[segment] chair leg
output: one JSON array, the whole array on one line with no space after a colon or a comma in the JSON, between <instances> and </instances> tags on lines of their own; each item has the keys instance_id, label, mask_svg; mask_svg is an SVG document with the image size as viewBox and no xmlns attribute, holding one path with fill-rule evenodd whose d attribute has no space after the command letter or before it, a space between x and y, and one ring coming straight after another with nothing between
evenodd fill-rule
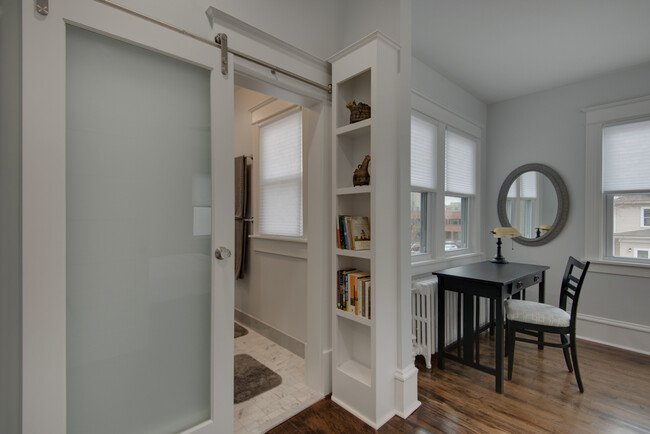
<instances>
[{"instance_id":1,"label":"chair leg","mask_svg":"<svg viewBox=\"0 0 650 434\"><path fill-rule=\"evenodd\" d=\"M513 361L514 357L515 337L515 328L509 320L507 327L507 342L506 346L508 355L508 380L512 380Z\"/></svg>"},{"instance_id":2,"label":"chair leg","mask_svg":"<svg viewBox=\"0 0 650 434\"><path fill-rule=\"evenodd\" d=\"M505 356L506 358L509 357L509 330L508 319L506 318L504 323L505 333L505 343L504 341L505 347Z\"/></svg>"},{"instance_id":3,"label":"chair leg","mask_svg":"<svg viewBox=\"0 0 650 434\"><path fill-rule=\"evenodd\" d=\"M576 379L580 392L583 393L584 391L583 385L581 379L578 365L576 345L575 333L571 333L570 338L570 342L571 352L574 370Z\"/></svg>"},{"instance_id":4,"label":"chair leg","mask_svg":"<svg viewBox=\"0 0 650 434\"><path fill-rule=\"evenodd\" d=\"M569 372L573 372L572 364L571 361L569 353L568 342L569 342L567 338L564 334L560 335L563 346L564 345L568 345L562 348L564 355L565 361Z\"/></svg>"}]
</instances>

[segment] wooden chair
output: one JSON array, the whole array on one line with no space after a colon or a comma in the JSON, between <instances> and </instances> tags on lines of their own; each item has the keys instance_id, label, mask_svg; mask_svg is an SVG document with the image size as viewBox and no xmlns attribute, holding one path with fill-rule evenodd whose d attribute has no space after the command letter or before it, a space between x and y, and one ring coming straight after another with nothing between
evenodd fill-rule
<instances>
[{"instance_id":1,"label":"wooden chair","mask_svg":"<svg viewBox=\"0 0 650 434\"><path fill-rule=\"evenodd\" d=\"M514 355L515 341L520 341L536 344L541 348L548 346L562 348L569 373L575 371L575 375L580 392L584 392L579 370L576 349L576 323L578 299L590 262L583 263L570 256L562 280L559 308L546 304L530 301L511 299L506 301L507 335L506 340L508 358L508 380L512 380L512 372ZM560 334L561 343L543 341L543 333ZM517 333L533 336L537 339L517 337ZM567 308L568 299L571 299L570 312Z\"/></svg>"}]
</instances>

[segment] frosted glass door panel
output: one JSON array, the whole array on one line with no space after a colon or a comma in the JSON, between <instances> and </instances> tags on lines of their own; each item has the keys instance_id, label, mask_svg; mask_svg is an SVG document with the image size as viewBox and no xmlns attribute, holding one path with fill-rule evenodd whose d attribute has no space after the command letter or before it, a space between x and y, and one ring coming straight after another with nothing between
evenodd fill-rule
<instances>
[{"instance_id":1,"label":"frosted glass door panel","mask_svg":"<svg viewBox=\"0 0 650 434\"><path fill-rule=\"evenodd\" d=\"M67 136L66 177L67 240L67 420L69 433L174 433L210 419L211 386L211 239L203 218L201 228L196 228L196 209L211 208L210 77L208 70L72 26L67 26L67 83L66 94Z\"/></svg>"}]
</instances>

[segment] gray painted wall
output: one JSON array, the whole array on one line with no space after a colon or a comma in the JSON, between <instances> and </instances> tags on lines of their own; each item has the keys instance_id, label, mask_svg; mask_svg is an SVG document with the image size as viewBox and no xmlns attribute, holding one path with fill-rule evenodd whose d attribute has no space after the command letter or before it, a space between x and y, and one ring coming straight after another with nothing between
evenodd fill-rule
<instances>
[{"instance_id":1,"label":"gray painted wall","mask_svg":"<svg viewBox=\"0 0 650 434\"><path fill-rule=\"evenodd\" d=\"M485 127L487 119L487 109L484 103L450 80L429 67L413 56L412 61L412 89L420 93L444 108L481 127Z\"/></svg>"},{"instance_id":2,"label":"gray painted wall","mask_svg":"<svg viewBox=\"0 0 650 434\"><path fill-rule=\"evenodd\" d=\"M339 36L336 31L340 8L344 0L263 0L192 0L115 0L120 4L170 24L180 27L203 37L210 38L220 31L216 28L211 29L205 13L206 9L211 6L216 8L315 56L324 59L334 54L337 50ZM237 49L236 42L231 41L232 48ZM288 19L288 14L301 19Z\"/></svg>"},{"instance_id":3,"label":"gray painted wall","mask_svg":"<svg viewBox=\"0 0 650 434\"><path fill-rule=\"evenodd\" d=\"M21 258L22 254L21 243L21 164L21 109L21 2L14 0L0 0L0 432L9 434L21 432L21 391L22 341L21 289L22 277Z\"/></svg>"},{"instance_id":4,"label":"gray painted wall","mask_svg":"<svg viewBox=\"0 0 650 434\"><path fill-rule=\"evenodd\" d=\"M515 244L512 252L510 240L504 243L504 257L519 261L550 265L547 287L547 302L557 303L561 278L569 254L582 259L584 255L585 187L585 114L580 110L586 107L643 96L650 94L650 63L638 67L488 106L487 151L486 249L489 257L495 251L494 240L488 235L488 229L499 226L496 205L499 188L504 179L514 168L527 163L544 163L555 169L564 179L570 195L570 211L567 224L560 236L544 246L528 247ZM647 307L650 303L649 279L591 273L587 277L579 309L581 313L643 325L650 325Z\"/></svg>"}]
</instances>

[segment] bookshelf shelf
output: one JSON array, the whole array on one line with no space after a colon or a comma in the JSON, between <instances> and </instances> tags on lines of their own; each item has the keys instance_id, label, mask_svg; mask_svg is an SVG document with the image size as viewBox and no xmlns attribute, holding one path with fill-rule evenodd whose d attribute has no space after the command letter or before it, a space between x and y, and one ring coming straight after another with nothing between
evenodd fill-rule
<instances>
[{"instance_id":1,"label":"bookshelf shelf","mask_svg":"<svg viewBox=\"0 0 650 434\"><path fill-rule=\"evenodd\" d=\"M360 382L369 387L371 387L371 369L358 362L353 360L349 360L338 366L338 370L348 376Z\"/></svg>"},{"instance_id":2,"label":"bookshelf shelf","mask_svg":"<svg viewBox=\"0 0 650 434\"><path fill-rule=\"evenodd\" d=\"M395 186L399 184L395 163L398 159L397 116L395 102L399 87L397 68L399 47L387 38L377 32L331 58L333 91L332 98L332 222L334 227L332 265L333 287L332 328L332 399L376 429L386 420L386 414L395 414L395 384L397 336L397 310L395 298L399 262L396 248L377 248L398 245L398 216L393 212L399 205ZM371 106L371 118L354 123L349 122L350 112L345 106L353 100ZM370 155L370 185L353 187L353 172ZM368 239L355 237L361 227L370 233L370 250L346 250L337 247ZM359 315L337 307L348 303L348 299L352 305L359 303ZM371 277L354 277L360 270ZM364 308L371 313L371 320L364 316ZM359 295L349 298L351 292ZM363 221L366 216L368 224Z\"/></svg>"},{"instance_id":3,"label":"bookshelf shelf","mask_svg":"<svg viewBox=\"0 0 650 434\"><path fill-rule=\"evenodd\" d=\"M351 257L354 258L371 259L371 250L360 250L338 249L337 247L336 251L336 255L343 256Z\"/></svg>"},{"instance_id":4,"label":"bookshelf shelf","mask_svg":"<svg viewBox=\"0 0 650 434\"><path fill-rule=\"evenodd\" d=\"M370 134L372 118L367 119L351 124L346 125L342 127L337 128L335 134L339 137L343 137L354 138L359 137Z\"/></svg>"},{"instance_id":5,"label":"bookshelf shelf","mask_svg":"<svg viewBox=\"0 0 650 434\"><path fill-rule=\"evenodd\" d=\"M359 316L354 314L337 308L336 311L336 315L342 318L345 318L356 322L365 326L371 326L371 319L368 319L362 316Z\"/></svg>"},{"instance_id":6,"label":"bookshelf shelf","mask_svg":"<svg viewBox=\"0 0 650 434\"><path fill-rule=\"evenodd\" d=\"M372 191L370 185L366 185L368 186L358 186L352 187L338 188L335 193L339 196L349 195L362 194L368 194Z\"/></svg>"}]
</instances>

